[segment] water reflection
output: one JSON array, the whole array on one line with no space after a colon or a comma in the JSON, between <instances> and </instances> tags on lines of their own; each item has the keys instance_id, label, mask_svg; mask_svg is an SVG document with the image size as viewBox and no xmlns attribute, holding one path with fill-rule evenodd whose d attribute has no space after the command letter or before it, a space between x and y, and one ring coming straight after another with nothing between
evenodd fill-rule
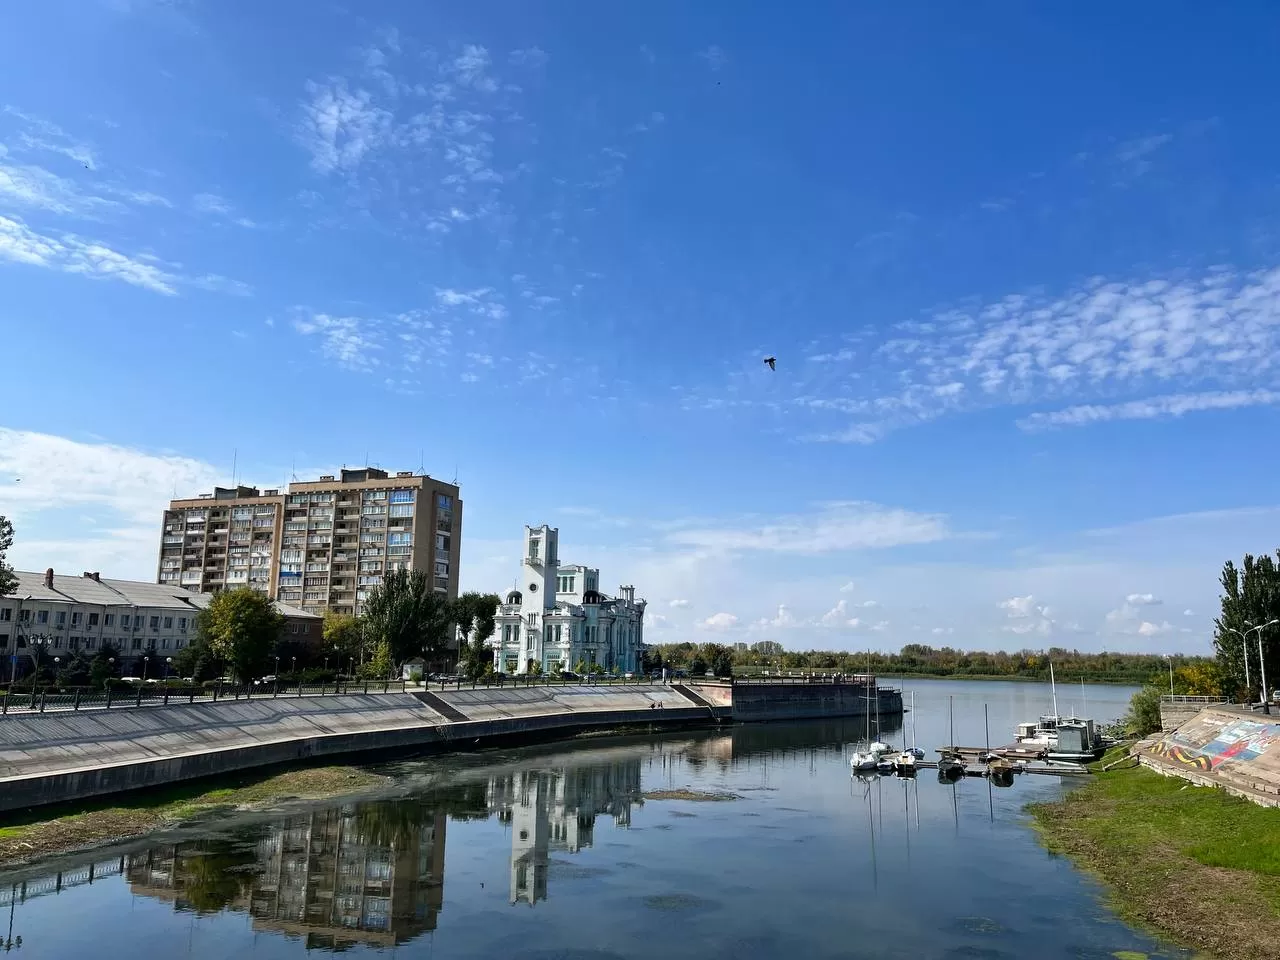
<instances>
[{"instance_id":1,"label":"water reflection","mask_svg":"<svg viewBox=\"0 0 1280 960\"><path fill-rule=\"evenodd\" d=\"M829 720L459 754L390 765L399 794L370 802L323 804L285 816L230 822L92 855L61 870L35 867L0 875L0 908L12 918L7 942L31 955L66 960L92 954L103 960L133 960L135 937L146 936L158 955L213 960L242 954L281 960L311 949L330 952L396 948L459 958L507 955L706 958L766 959L787 953L831 959L848 956L849 903L861 904L855 925L865 957L1020 956L1019 943L1048 944L1051 931L1070 930L1068 941L1041 954L1047 960L1105 957L1124 947L1158 955L1148 941L1102 913L1093 894L1067 865L1048 860L1020 821L1022 803L1060 789L1047 778L1021 777L1010 792L974 781L943 785L933 779L850 778L847 752L866 737L866 722ZM943 742L948 721L944 707L919 717L923 744ZM902 725L887 720L872 736L897 745ZM918 913L937 921L901 926L899 917ZM731 802L692 802L698 796L735 796ZM645 927L642 939L618 933L638 923ZM1023 712L1011 703L1002 722Z\"/></svg>"}]
</instances>

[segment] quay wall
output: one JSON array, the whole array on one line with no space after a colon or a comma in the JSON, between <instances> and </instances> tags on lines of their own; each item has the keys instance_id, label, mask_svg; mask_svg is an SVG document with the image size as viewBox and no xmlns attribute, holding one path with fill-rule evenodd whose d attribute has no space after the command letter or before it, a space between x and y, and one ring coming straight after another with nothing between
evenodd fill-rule
<instances>
[{"instance_id":1,"label":"quay wall","mask_svg":"<svg viewBox=\"0 0 1280 960\"><path fill-rule=\"evenodd\" d=\"M710 723L866 716L869 702L863 686L847 683L751 683L727 685L547 685L429 690L406 693L332 695L321 697L280 697L170 705L16 713L0 716L0 812L148 788L252 768L347 755L474 748L499 739L565 737L586 730L643 724L653 729ZM902 715L901 692L881 689L878 708L881 714Z\"/></svg>"},{"instance_id":2,"label":"quay wall","mask_svg":"<svg viewBox=\"0 0 1280 960\"><path fill-rule=\"evenodd\" d=\"M804 683L734 683L732 694L733 719L743 722L818 718L853 717L865 716L868 711L885 715L900 715L903 710L902 694L899 690L877 689L878 705L875 695L869 698L865 687L859 684L822 682Z\"/></svg>"}]
</instances>

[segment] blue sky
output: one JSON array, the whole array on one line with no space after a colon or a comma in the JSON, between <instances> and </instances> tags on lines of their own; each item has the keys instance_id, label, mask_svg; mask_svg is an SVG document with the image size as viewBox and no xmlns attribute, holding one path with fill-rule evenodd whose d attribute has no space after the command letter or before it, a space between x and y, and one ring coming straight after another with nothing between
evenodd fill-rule
<instances>
[{"instance_id":1,"label":"blue sky","mask_svg":"<svg viewBox=\"0 0 1280 960\"><path fill-rule=\"evenodd\" d=\"M969 647L1206 650L1222 561L1276 548L1275 363L1280 354L1279 140L1272 63L1280 17L1273 5L1032 8L1006 5L652 4L625 9L522 4L326 4L53 0L0 12L0 349L7 361L0 421L0 510L19 522L16 563L152 577L162 503L237 478L267 486L367 461L460 480L466 505L463 586L501 590L512 582L521 523L558 524L565 560L601 565L606 584L631 581L651 602L650 639L777 639L791 647L894 648L911 641Z\"/></svg>"}]
</instances>

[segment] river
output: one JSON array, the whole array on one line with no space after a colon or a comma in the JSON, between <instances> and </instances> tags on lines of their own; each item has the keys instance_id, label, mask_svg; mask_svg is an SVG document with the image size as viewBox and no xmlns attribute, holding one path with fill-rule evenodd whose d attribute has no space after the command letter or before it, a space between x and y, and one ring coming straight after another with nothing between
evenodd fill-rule
<instances>
[{"instance_id":1,"label":"river","mask_svg":"<svg viewBox=\"0 0 1280 960\"><path fill-rule=\"evenodd\" d=\"M1093 881L1039 846L1022 807L1070 788L1052 777L1021 776L1006 790L976 779L945 786L928 770L915 781L851 779L846 754L866 732L861 721L812 721L487 751L390 765L400 786L396 796L217 823L0 875L0 947L31 958L294 958L307 951L386 952L408 957L603 960L610 958L1041 958L1184 957L1116 919ZM959 744L983 744L985 705L993 744L1009 742L1014 724L1049 710L1047 686L1014 682L910 680L901 685L916 708L905 723L884 717L878 736L896 744L915 735L927 753L948 741L952 714ZM1105 721L1123 714L1132 688L1059 686L1059 704Z\"/></svg>"}]
</instances>

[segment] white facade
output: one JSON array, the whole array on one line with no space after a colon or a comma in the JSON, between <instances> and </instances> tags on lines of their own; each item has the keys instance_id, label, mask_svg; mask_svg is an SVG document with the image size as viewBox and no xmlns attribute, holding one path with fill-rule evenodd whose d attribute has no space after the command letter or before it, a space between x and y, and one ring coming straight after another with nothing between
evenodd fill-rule
<instances>
[{"instance_id":1,"label":"white facade","mask_svg":"<svg viewBox=\"0 0 1280 960\"><path fill-rule=\"evenodd\" d=\"M638 672L644 647L643 630L644 600L636 600L634 586L622 586L616 599L599 593L599 570L579 565L559 565L558 529L544 525L526 528L519 586L510 592L497 611L493 638L494 670L506 673L527 673L535 662L545 673L574 668L580 663L601 665L606 671Z\"/></svg>"}]
</instances>

